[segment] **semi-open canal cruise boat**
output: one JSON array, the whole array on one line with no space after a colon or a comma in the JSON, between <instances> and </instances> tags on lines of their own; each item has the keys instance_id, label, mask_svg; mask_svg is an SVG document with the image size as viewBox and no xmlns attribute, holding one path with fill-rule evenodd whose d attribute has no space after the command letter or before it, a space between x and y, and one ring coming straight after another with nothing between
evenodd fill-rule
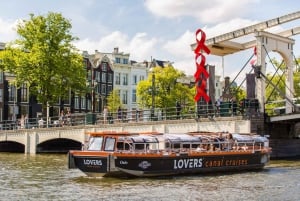
<instances>
[{"instance_id":1,"label":"semi-open canal cruise boat","mask_svg":"<svg viewBox=\"0 0 300 201\"><path fill-rule=\"evenodd\" d=\"M268 139L265 137L253 134L249 134L204 132L193 132L181 134L167 134L151 132L147 133L139 133L113 132L110 131L106 132L87 132L88 142L83 146L83 150L71 150L69 153L68 162L69 168L77 168L89 176L95 177L112 176L117 177L122 175L143 177L201 173L234 171L261 169L269 162L271 150Z\"/></svg>"}]
</instances>

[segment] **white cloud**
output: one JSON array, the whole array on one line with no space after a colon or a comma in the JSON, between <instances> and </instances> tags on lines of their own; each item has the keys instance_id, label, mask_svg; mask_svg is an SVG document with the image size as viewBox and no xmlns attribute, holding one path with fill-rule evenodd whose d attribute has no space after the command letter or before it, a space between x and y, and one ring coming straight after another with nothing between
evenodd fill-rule
<instances>
[{"instance_id":1,"label":"white cloud","mask_svg":"<svg viewBox=\"0 0 300 201\"><path fill-rule=\"evenodd\" d=\"M5 20L1 18L0 19L0 42L8 42L16 39L17 35L15 29L18 22L18 20L13 21L9 20Z\"/></svg>"},{"instance_id":2,"label":"white cloud","mask_svg":"<svg viewBox=\"0 0 300 201\"><path fill-rule=\"evenodd\" d=\"M146 8L155 15L160 17L175 18L183 16L191 16L197 19L201 22L206 23L211 23L223 21L230 19L235 16L241 16L246 13L247 7L252 4L258 2L258 0L245 0L241 1L231 0L214 0L206 1L184 0L179 1L167 0L162 1L160 0L146 0L145 3Z\"/></svg>"},{"instance_id":3,"label":"white cloud","mask_svg":"<svg viewBox=\"0 0 300 201\"><path fill-rule=\"evenodd\" d=\"M146 60L150 60L153 52L155 52L156 46L158 42L158 39L154 38L151 38L149 39L146 33L137 33L130 42L130 47L128 51L130 52L131 56L134 60L141 61Z\"/></svg>"},{"instance_id":4,"label":"white cloud","mask_svg":"<svg viewBox=\"0 0 300 201\"><path fill-rule=\"evenodd\" d=\"M187 30L185 33L178 38L172 41L167 41L163 48L171 54L175 56L182 57L188 57L193 53L190 45L195 42L195 33L190 32L192 31Z\"/></svg>"},{"instance_id":5,"label":"white cloud","mask_svg":"<svg viewBox=\"0 0 300 201\"><path fill-rule=\"evenodd\" d=\"M114 47L118 47L121 52L128 53L130 54L130 59L140 61L146 60L150 60L151 55L155 50L158 40L154 38L149 38L146 33L136 33L133 38L129 38L126 34L116 31L110 34L103 37L97 41L93 41L87 38L77 42L74 44L81 50L86 50L91 53L93 53L95 49L101 52L108 52L108 53L112 52Z\"/></svg>"}]
</instances>

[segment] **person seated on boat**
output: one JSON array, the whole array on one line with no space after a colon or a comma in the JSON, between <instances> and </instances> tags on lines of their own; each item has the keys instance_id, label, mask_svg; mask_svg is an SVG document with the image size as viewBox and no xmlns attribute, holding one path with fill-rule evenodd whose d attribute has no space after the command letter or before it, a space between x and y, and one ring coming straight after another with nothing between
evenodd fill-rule
<instances>
[{"instance_id":1,"label":"person seated on boat","mask_svg":"<svg viewBox=\"0 0 300 201\"><path fill-rule=\"evenodd\" d=\"M232 150L235 142L231 133L229 133L226 137L225 150Z\"/></svg>"},{"instance_id":2,"label":"person seated on boat","mask_svg":"<svg viewBox=\"0 0 300 201\"><path fill-rule=\"evenodd\" d=\"M206 150L209 151L215 151L215 147L213 143L208 144L206 146Z\"/></svg>"},{"instance_id":3,"label":"person seated on boat","mask_svg":"<svg viewBox=\"0 0 300 201\"><path fill-rule=\"evenodd\" d=\"M218 137L214 139L215 144L215 148L218 150L223 150L224 148L223 144L224 146L225 137L224 139L223 134L224 133L220 132Z\"/></svg>"},{"instance_id":4,"label":"person seated on boat","mask_svg":"<svg viewBox=\"0 0 300 201\"><path fill-rule=\"evenodd\" d=\"M203 144L201 144L196 148L196 151L202 152L200 151L206 151L206 149L205 149Z\"/></svg>"}]
</instances>

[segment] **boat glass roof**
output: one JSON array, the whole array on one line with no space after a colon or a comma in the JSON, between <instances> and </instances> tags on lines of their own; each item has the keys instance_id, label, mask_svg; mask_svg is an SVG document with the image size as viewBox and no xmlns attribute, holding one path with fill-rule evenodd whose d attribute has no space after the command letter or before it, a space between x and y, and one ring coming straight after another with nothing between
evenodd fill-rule
<instances>
[{"instance_id":1,"label":"boat glass roof","mask_svg":"<svg viewBox=\"0 0 300 201\"><path fill-rule=\"evenodd\" d=\"M165 136L166 140L167 140L172 143L187 142L201 142L201 138L197 136L193 136L186 134L166 134Z\"/></svg>"}]
</instances>

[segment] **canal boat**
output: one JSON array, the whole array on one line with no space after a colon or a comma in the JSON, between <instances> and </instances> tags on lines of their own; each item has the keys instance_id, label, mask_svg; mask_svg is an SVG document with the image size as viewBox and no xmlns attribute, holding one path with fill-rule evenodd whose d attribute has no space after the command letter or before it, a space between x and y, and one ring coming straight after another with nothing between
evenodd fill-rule
<instances>
[{"instance_id":1,"label":"canal boat","mask_svg":"<svg viewBox=\"0 0 300 201\"><path fill-rule=\"evenodd\" d=\"M87 142L84 146L83 150L71 150L68 154L68 162L69 168L78 168L87 175L93 177L108 177L131 176L144 177L161 176L185 174L191 174L219 172L235 172L243 170L252 170L261 169L269 162L271 150L267 137L251 134L216 132L165 133L158 133L154 132L144 133L112 132L88 132Z\"/></svg>"}]
</instances>

